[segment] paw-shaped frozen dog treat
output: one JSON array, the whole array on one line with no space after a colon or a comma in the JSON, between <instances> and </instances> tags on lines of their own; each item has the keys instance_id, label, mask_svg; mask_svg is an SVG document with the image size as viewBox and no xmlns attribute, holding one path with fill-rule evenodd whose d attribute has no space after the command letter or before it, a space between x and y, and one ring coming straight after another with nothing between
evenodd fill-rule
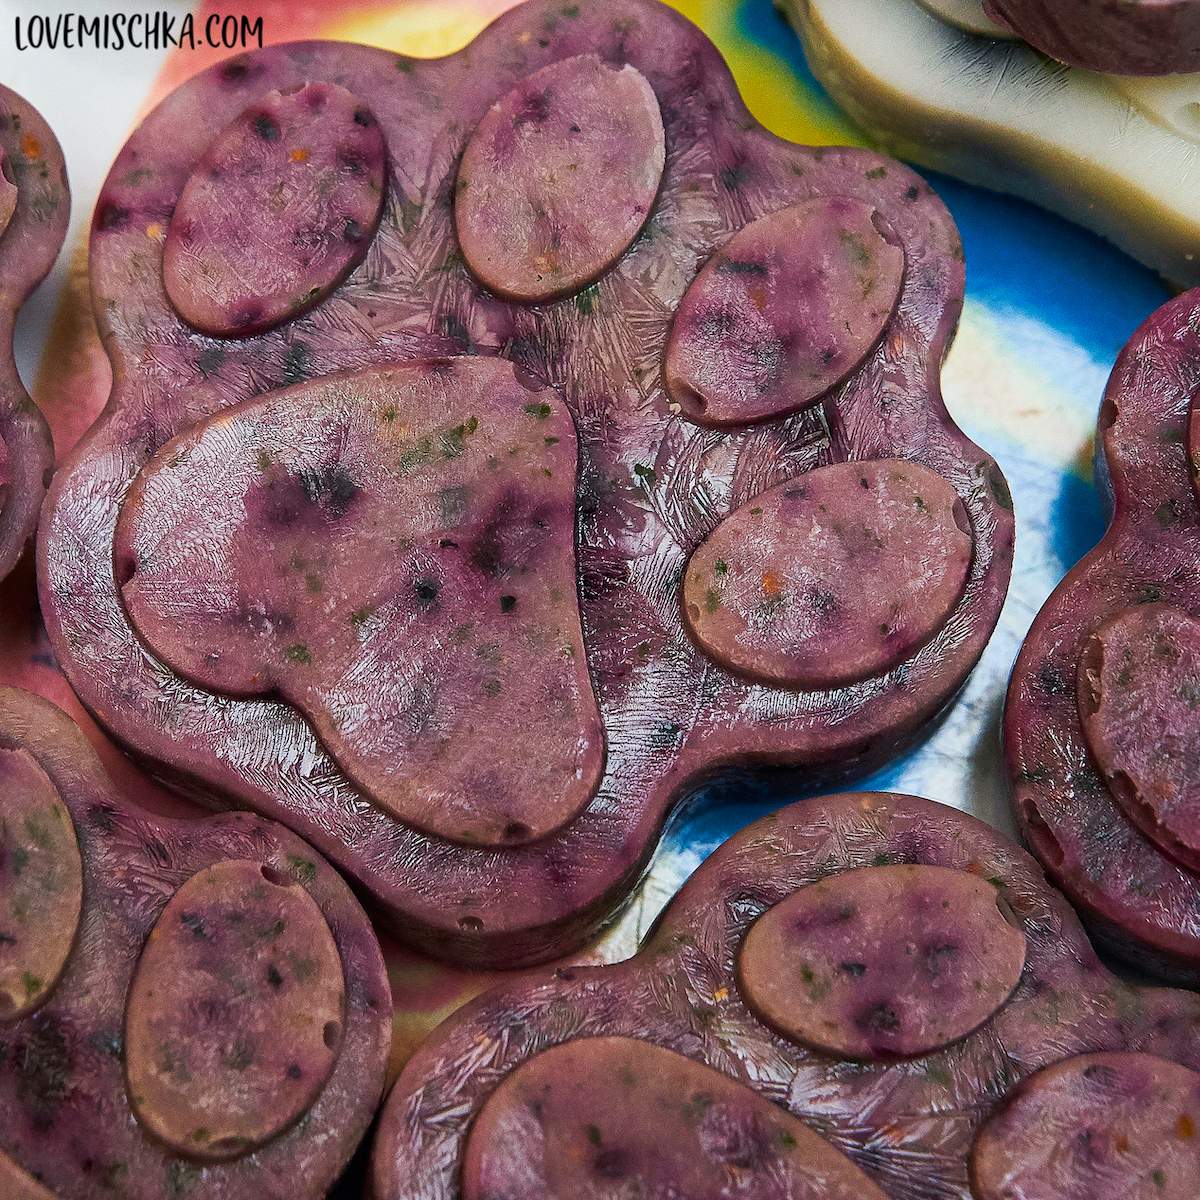
<instances>
[{"instance_id":1,"label":"paw-shaped frozen dog treat","mask_svg":"<svg viewBox=\"0 0 1200 1200\"><path fill-rule=\"evenodd\" d=\"M99 199L91 250L97 306L119 382L105 417L55 486L41 543L39 587L55 652L82 698L112 732L185 787L283 821L337 863L409 942L444 958L511 966L566 953L610 914L638 877L670 812L716 771L762 765L803 767L809 779L870 768L912 741L960 688L994 628L1011 567L1012 512L1001 472L947 417L937 373L962 301L962 250L953 222L926 184L899 164L857 150L799 147L771 137L750 119L717 52L691 24L655 0L579 3L537 0L508 12L459 55L423 62L341 42L269 47L198 75L165 100L128 142Z\"/></svg>"},{"instance_id":2,"label":"paw-shaped frozen dog treat","mask_svg":"<svg viewBox=\"0 0 1200 1200\"><path fill-rule=\"evenodd\" d=\"M1134 336L1115 366L1100 415L1098 452L1115 511L1105 539L1060 584L1034 622L1013 672L1005 718L1006 753L1018 820L1029 846L1106 944L1151 969L1192 981L1200 980L1200 590L1200 502L1193 487L1195 410L1200 379L1200 292L1192 291L1163 306Z\"/></svg>"},{"instance_id":3,"label":"paw-shaped frozen dog treat","mask_svg":"<svg viewBox=\"0 0 1200 1200\"><path fill-rule=\"evenodd\" d=\"M65 237L71 203L60 145L39 113L22 98L0 85L0 580L8 575L34 531L45 490L55 463L50 430L17 373L12 350L13 330L20 307L51 268Z\"/></svg>"},{"instance_id":4,"label":"paw-shaped frozen dog treat","mask_svg":"<svg viewBox=\"0 0 1200 1200\"><path fill-rule=\"evenodd\" d=\"M721 847L683 887L635 958L612 966L545 969L487 991L440 1027L405 1068L387 1102L372 1155L375 1200L482 1200L486 1197L783 1196L1069 1200L1149 1197L1161 1170L1166 1196L1183 1198L1176 1175L1195 1183L1200 1067L1200 996L1126 984L1101 965L1072 911L1027 853L979 820L928 800L876 793L814 798L763 818ZM1045 1181L1045 1190L1010 1190L1008 1180Z\"/></svg>"},{"instance_id":5,"label":"paw-shaped frozen dog treat","mask_svg":"<svg viewBox=\"0 0 1200 1200\"><path fill-rule=\"evenodd\" d=\"M300 840L274 823L244 813L181 821L153 815L114 789L82 734L58 709L26 692L0 688L0 1109L0 1192L7 1197L72 1200L117 1195L134 1200L324 1197L365 1131L382 1091L390 1031L390 993L378 942L361 908L335 872Z\"/></svg>"},{"instance_id":6,"label":"paw-shaped frozen dog treat","mask_svg":"<svg viewBox=\"0 0 1200 1200\"><path fill-rule=\"evenodd\" d=\"M984 11L1038 49L1061 62L1102 73L1155 76L1200 71L1200 2L1196 0L1112 0L1099 6L1090 0L984 0Z\"/></svg>"}]
</instances>

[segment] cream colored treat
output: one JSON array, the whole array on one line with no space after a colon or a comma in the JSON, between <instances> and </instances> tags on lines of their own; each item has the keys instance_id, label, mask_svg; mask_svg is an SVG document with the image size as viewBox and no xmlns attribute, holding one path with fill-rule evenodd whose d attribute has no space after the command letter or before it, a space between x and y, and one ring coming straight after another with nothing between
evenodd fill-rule
<instances>
[{"instance_id":1,"label":"cream colored treat","mask_svg":"<svg viewBox=\"0 0 1200 1200\"><path fill-rule=\"evenodd\" d=\"M779 0L802 38L811 68L835 99L892 153L979 184L1031 199L1095 230L1181 288L1200 282L1200 74L1143 79L1100 75L1054 63L1022 42L970 32L989 20L976 0Z\"/></svg>"}]
</instances>

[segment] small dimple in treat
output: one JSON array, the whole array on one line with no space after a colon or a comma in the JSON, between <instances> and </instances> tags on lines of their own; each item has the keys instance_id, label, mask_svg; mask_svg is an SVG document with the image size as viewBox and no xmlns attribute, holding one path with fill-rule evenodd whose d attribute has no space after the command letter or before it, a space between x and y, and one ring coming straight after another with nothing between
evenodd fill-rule
<instances>
[{"instance_id":1,"label":"small dimple in treat","mask_svg":"<svg viewBox=\"0 0 1200 1200\"><path fill-rule=\"evenodd\" d=\"M1098 417L1099 477L1111 495L1112 520L1101 542L1063 580L1036 616L1014 668L1004 712L1004 743L1016 817L1027 842L1103 944L1141 968L1181 982L1200 982L1200 586L1200 504L1194 484L1197 383L1200 379L1200 289L1170 300L1142 324L1116 361Z\"/></svg>"},{"instance_id":2,"label":"small dimple in treat","mask_svg":"<svg viewBox=\"0 0 1200 1200\"><path fill-rule=\"evenodd\" d=\"M20 308L53 265L66 233L70 212L70 197L61 148L40 114L18 95L0 85L0 581L7 577L22 555L35 530L46 487L54 466L54 449L48 425L19 376L13 354L12 336Z\"/></svg>"},{"instance_id":3,"label":"small dimple in treat","mask_svg":"<svg viewBox=\"0 0 1200 1200\"><path fill-rule=\"evenodd\" d=\"M84 879L74 824L54 785L32 757L24 750L0 751L0 1019L0 1037L4 1023L25 1016L44 1003L57 984L71 952L79 923Z\"/></svg>"},{"instance_id":4,"label":"small dimple in treat","mask_svg":"<svg viewBox=\"0 0 1200 1200\"><path fill-rule=\"evenodd\" d=\"M846 872L802 889L760 918L746 937L739 961L739 978L746 1001L771 1026L806 1045L846 1058L873 1060L922 1055L962 1039L995 1015L1017 986L1025 963L1025 938L1016 920L1002 912L996 887L970 873L929 866L881 866Z\"/></svg>"},{"instance_id":5,"label":"small dimple in treat","mask_svg":"<svg viewBox=\"0 0 1200 1200\"><path fill-rule=\"evenodd\" d=\"M272 92L245 110L213 141L184 187L170 221L163 256L163 284L177 313L195 329L220 337L241 337L261 332L296 316L320 301L362 260L375 234L384 202L386 154L378 124L366 102L332 83L310 83L295 90Z\"/></svg>"},{"instance_id":6,"label":"small dimple in treat","mask_svg":"<svg viewBox=\"0 0 1200 1200\"><path fill-rule=\"evenodd\" d=\"M662 177L666 150L662 118L653 87L634 66L609 63L591 54L561 60L530 75L491 108L475 129L465 149L455 185L455 227L467 265L487 288L518 301L542 302L578 291L601 275L625 252L650 216Z\"/></svg>"},{"instance_id":7,"label":"small dimple in treat","mask_svg":"<svg viewBox=\"0 0 1200 1200\"><path fill-rule=\"evenodd\" d=\"M225 861L193 875L171 898L149 935L130 986L125 1029L126 1065L133 1108L143 1125L174 1150L204 1160L234 1159L267 1143L307 1112L331 1073L341 1041L345 986L339 954L327 921L308 893L295 880L253 861Z\"/></svg>"},{"instance_id":8,"label":"small dimple in treat","mask_svg":"<svg viewBox=\"0 0 1200 1200\"><path fill-rule=\"evenodd\" d=\"M373 1152L371 1182L374 1200L508 1200L653 1197L972 1197L976 1200L1155 1200L1157 1170L1168 1200L1194 1196L1200 1071L1200 995L1136 986L1110 973L1093 950L1073 912L1034 860L1009 838L959 810L909 796L856 792L803 800L754 822L709 856L669 904L637 955L619 964L534 970L490 989L440 1025L405 1066L383 1111ZM1069 1080L1093 1057L1131 1064L1082 1088L1047 1086L1059 1064Z\"/></svg>"},{"instance_id":9,"label":"small dimple in treat","mask_svg":"<svg viewBox=\"0 0 1200 1200\"><path fill-rule=\"evenodd\" d=\"M1200 1176L1200 1072L1157 1056L1141 1053L1093 1053L1068 1059L1032 1075L983 1127L974 1146L971 1168L973 1195L982 1200L1194 1200Z\"/></svg>"},{"instance_id":10,"label":"small dimple in treat","mask_svg":"<svg viewBox=\"0 0 1200 1200\"><path fill-rule=\"evenodd\" d=\"M1200 870L1200 621L1170 605L1150 604L1123 612L1099 627L1086 644L1080 662L1078 682L1081 720L1087 745L1107 784L1129 818L1168 853L1193 870Z\"/></svg>"},{"instance_id":11,"label":"small dimple in treat","mask_svg":"<svg viewBox=\"0 0 1200 1200\"><path fill-rule=\"evenodd\" d=\"M540 1053L506 1076L482 1108L470 1131L463 1159L462 1200L575 1200L582 1196L664 1195L699 1200L727 1200L732 1179L739 1193L760 1200L886 1200L885 1194L849 1159L802 1122L728 1076L671 1051L628 1037L582 1038Z\"/></svg>"},{"instance_id":12,"label":"small dimple in treat","mask_svg":"<svg viewBox=\"0 0 1200 1200\"><path fill-rule=\"evenodd\" d=\"M573 817L591 798L603 770L604 737L586 662L577 596L574 545L576 449L572 418L554 390L526 387L505 360L463 358L366 371L315 382L225 411L164 448L143 472L126 501L116 539L116 563L131 621L156 654L189 678L229 695L282 694L308 715L339 763L367 794L395 815L445 837L487 843L521 842L544 835Z\"/></svg>"},{"instance_id":13,"label":"small dimple in treat","mask_svg":"<svg viewBox=\"0 0 1200 1200\"><path fill-rule=\"evenodd\" d=\"M727 517L692 556L684 579L683 600L688 626L701 647L717 661L753 679L789 687L823 688L848 684L883 672L908 658L943 627L962 596L971 565L973 540L963 505L949 482L919 464L891 460L830 465L768 490Z\"/></svg>"},{"instance_id":14,"label":"small dimple in treat","mask_svg":"<svg viewBox=\"0 0 1200 1200\"><path fill-rule=\"evenodd\" d=\"M739 425L790 413L819 399L860 365L882 335L900 294L906 257L894 234L884 235L877 212L855 199L837 196L787 207L743 227L708 260L684 296L675 315L666 349L665 378L668 394L688 418L705 425Z\"/></svg>"},{"instance_id":15,"label":"small dimple in treat","mask_svg":"<svg viewBox=\"0 0 1200 1200\"><path fill-rule=\"evenodd\" d=\"M140 804L148 782L130 770L121 789L108 777L83 733L58 709L29 693L0 687L0 1113L0 1195L6 1200L91 1200L113 1195L125 1200L321 1200L338 1179L373 1117L382 1093L391 1036L392 1000L379 942L350 889L323 859L283 827L248 814L169 817Z\"/></svg>"},{"instance_id":16,"label":"small dimple in treat","mask_svg":"<svg viewBox=\"0 0 1200 1200\"><path fill-rule=\"evenodd\" d=\"M511 7L458 54L422 61L343 41L271 46L213 66L169 94L129 139L98 198L89 269L115 386L99 424L54 484L40 532L39 593L54 654L88 709L123 743L201 796L281 820L335 861L413 948L468 964L516 967L567 955L609 918L640 876L670 815L717 773L787 766L817 780L868 772L920 737L968 678L995 626L1011 574L1012 500L998 465L953 424L940 398L939 370L962 305L964 252L952 218L925 181L899 163L862 149L792 145L755 124L717 50L692 23L658 0L531 1ZM737 541L722 608L685 594L712 545ZM364 241L350 254L333 213L375 197L376 168L387 174L377 223L356 217ZM285 184L318 176L316 214L300 223ZM778 527L761 566L739 552L766 523ZM334 163L347 141L363 147L364 173ZM829 514L779 493L827 492Z\"/></svg>"}]
</instances>

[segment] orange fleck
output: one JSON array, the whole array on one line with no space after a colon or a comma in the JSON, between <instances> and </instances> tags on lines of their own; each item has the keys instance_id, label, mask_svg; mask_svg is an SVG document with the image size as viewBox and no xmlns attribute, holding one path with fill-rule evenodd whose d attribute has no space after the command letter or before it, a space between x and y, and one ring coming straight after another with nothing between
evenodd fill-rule
<instances>
[{"instance_id":1,"label":"orange fleck","mask_svg":"<svg viewBox=\"0 0 1200 1200\"><path fill-rule=\"evenodd\" d=\"M1122 1155L1127 1154L1129 1147L1129 1142L1127 1137L1122 1134L1117 1134L1114 1139L1114 1146L1118 1153Z\"/></svg>"},{"instance_id":2,"label":"orange fleck","mask_svg":"<svg viewBox=\"0 0 1200 1200\"><path fill-rule=\"evenodd\" d=\"M145 232L147 237L154 240L160 239L163 233L163 229L160 223L154 222L146 226Z\"/></svg>"},{"instance_id":3,"label":"orange fleck","mask_svg":"<svg viewBox=\"0 0 1200 1200\"><path fill-rule=\"evenodd\" d=\"M310 157L310 151L305 148L298 147L291 150L289 156L291 162L298 163L302 163L308 161Z\"/></svg>"},{"instance_id":4,"label":"orange fleck","mask_svg":"<svg viewBox=\"0 0 1200 1200\"><path fill-rule=\"evenodd\" d=\"M38 139L31 134L25 134L21 140L21 151L26 159L38 159L42 157L42 148Z\"/></svg>"},{"instance_id":5,"label":"orange fleck","mask_svg":"<svg viewBox=\"0 0 1200 1200\"><path fill-rule=\"evenodd\" d=\"M778 597L782 590L782 582L777 573L771 571L767 571L763 573L761 582L764 595L770 598Z\"/></svg>"},{"instance_id":6,"label":"orange fleck","mask_svg":"<svg viewBox=\"0 0 1200 1200\"><path fill-rule=\"evenodd\" d=\"M1186 1140L1190 1140L1194 1138L1196 1134L1195 1122L1189 1114L1185 1113L1179 1117L1176 1126L1176 1133L1179 1138Z\"/></svg>"},{"instance_id":7,"label":"orange fleck","mask_svg":"<svg viewBox=\"0 0 1200 1200\"><path fill-rule=\"evenodd\" d=\"M725 1001L729 996L728 988L723 986L716 989L713 996L715 1002L720 1003Z\"/></svg>"}]
</instances>

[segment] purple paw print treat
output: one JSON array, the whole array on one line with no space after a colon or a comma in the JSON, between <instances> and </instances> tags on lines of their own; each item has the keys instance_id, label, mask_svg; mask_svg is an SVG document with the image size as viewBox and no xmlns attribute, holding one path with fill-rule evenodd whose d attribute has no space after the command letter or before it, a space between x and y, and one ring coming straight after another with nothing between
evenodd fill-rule
<instances>
[{"instance_id":1,"label":"purple paw print treat","mask_svg":"<svg viewBox=\"0 0 1200 1200\"><path fill-rule=\"evenodd\" d=\"M51 268L64 239L69 219L70 198L62 152L54 135L38 112L18 95L0 85L0 580L9 574L34 531L43 498L55 461L50 429L18 376L12 350L13 330L20 307Z\"/></svg>"},{"instance_id":2,"label":"purple paw print treat","mask_svg":"<svg viewBox=\"0 0 1200 1200\"><path fill-rule=\"evenodd\" d=\"M1153 76L1200 71L1200 2L1196 0L1110 0L1102 5L1089 0L985 0L984 7L990 16L1051 57L1068 64L1104 73Z\"/></svg>"},{"instance_id":3,"label":"purple paw print treat","mask_svg":"<svg viewBox=\"0 0 1200 1200\"><path fill-rule=\"evenodd\" d=\"M1002 473L951 421L940 399L939 371L962 305L963 253L952 219L927 185L904 166L862 150L798 147L768 134L747 114L720 55L695 27L656 0L534 1L509 11L460 54L425 62L341 42L282 45L230 60L184 84L152 113L124 148L98 202L92 244L92 284L117 383L107 414L55 483L40 546L40 593L55 651L79 694L110 730L180 788L284 822L334 862L406 941L447 959L512 967L577 947L634 887L670 814L715 773L764 765L802 768L811 782L868 770L913 741L957 693L993 631L1010 573L1014 518Z\"/></svg>"},{"instance_id":4,"label":"purple paw print treat","mask_svg":"<svg viewBox=\"0 0 1200 1200\"><path fill-rule=\"evenodd\" d=\"M1200 997L1184 992L1133 986L1103 967L1069 906L1023 849L970 815L915 797L870 793L806 800L756 822L716 851L684 886L635 958L613 966L542 969L485 993L440 1027L405 1068L386 1104L372 1155L373 1200L469 1200L645 1196L888 1197L892 1200L1076 1200L1191 1196L1200 1173Z\"/></svg>"},{"instance_id":5,"label":"purple paw print treat","mask_svg":"<svg viewBox=\"0 0 1200 1200\"><path fill-rule=\"evenodd\" d=\"M1027 843L1104 944L1146 968L1188 982L1200 980L1200 601L1195 572L1200 559L1200 510L1195 489L1197 388L1200 384L1200 292L1192 291L1166 304L1143 325L1117 360L1099 416L1098 464L1112 501L1112 522L1102 542L1071 571L1046 603L1031 629L1014 669L1005 716L1006 753L1017 818Z\"/></svg>"},{"instance_id":6,"label":"purple paw print treat","mask_svg":"<svg viewBox=\"0 0 1200 1200\"><path fill-rule=\"evenodd\" d=\"M0 1194L22 1200L50 1197L223 1200L325 1196L369 1125L382 1090L391 1029L391 995L378 942L359 904L329 865L285 828L247 813L185 820L156 816L116 791L83 735L60 710L29 694L4 687L0 696L0 1045Z\"/></svg>"}]
</instances>

